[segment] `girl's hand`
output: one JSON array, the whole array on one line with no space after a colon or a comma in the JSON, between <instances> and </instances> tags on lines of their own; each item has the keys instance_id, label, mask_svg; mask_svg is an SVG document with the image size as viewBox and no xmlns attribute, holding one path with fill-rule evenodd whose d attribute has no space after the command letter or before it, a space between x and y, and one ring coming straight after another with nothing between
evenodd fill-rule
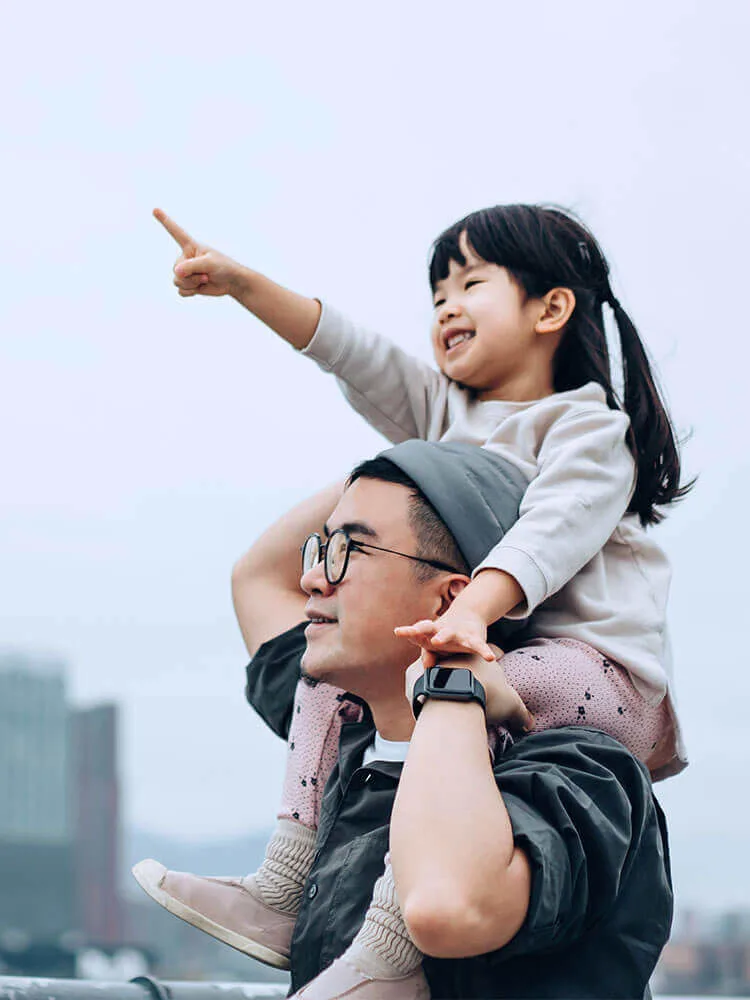
<instances>
[{"instance_id":1,"label":"girl's hand","mask_svg":"<svg viewBox=\"0 0 750 1000\"><path fill-rule=\"evenodd\" d=\"M174 267L174 283L181 297L189 297L197 294L210 296L237 295L240 291L243 279L247 278L248 270L235 261L213 249L194 240L178 225L160 209L155 209L153 213L156 218L179 245L182 251Z\"/></svg>"},{"instance_id":2,"label":"girl's hand","mask_svg":"<svg viewBox=\"0 0 750 1000\"><path fill-rule=\"evenodd\" d=\"M422 660L425 669L436 664L445 654L477 654L489 663L496 659L487 641L487 625L480 616L467 611L452 612L450 608L445 614L435 620L423 620L409 626L398 627L394 630L396 635L407 639L423 649Z\"/></svg>"}]
</instances>

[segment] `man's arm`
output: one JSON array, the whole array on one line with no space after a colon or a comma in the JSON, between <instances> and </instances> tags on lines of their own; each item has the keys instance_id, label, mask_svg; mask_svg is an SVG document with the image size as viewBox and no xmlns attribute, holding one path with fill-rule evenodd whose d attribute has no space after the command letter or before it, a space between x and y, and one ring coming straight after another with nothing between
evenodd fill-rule
<instances>
[{"instance_id":1,"label":"man's arm","mask_svg":"<svg viewBox=\"0 0 750 1000\"><path fill-rule=\"evenodd\" d=\"M510 820L492 770L487 744L485 713L478 704L428 700L419 716L399 784L391 821L390 850L397 891L405 922L415 943L424 953L441 958L461 958L493 951L504 946L522 926L528 909L531 881L530 865L524 853L515 847Z\"/></svg>"},{"instance_id":2,"label":"man's arm","mask_svg":"<svg viewBox=\"0 0 750 1000\"><path fill-rule=\"evenodd\" d=\"M485 722L513 718L517 725L528 725L508 697L504 673L480 658L445 661L445 665L470 666L487 693L487 715L474 703L428 701L419 715L397 793L391 824L391 853L396 887L407 928L424 953L440 958L460 958L497 951L501 959L574 944L587 929L608 918L627 896L626 906L640 906L640 886L649 885L651 910L640 931L640 943L633 947L633 960L649 974L668 933L672 902L665 833L646 768L617 741L603 733L575 726L530 733L490 766L486 744ZM419 660L406 672L407 690L422 670Z\"/></svg>"},{"instance_id":3,"label":"man's arm","mask_svg":"<svg viewBox=\"0 0 750 1000\"><path fill-rule=\"evenodd\" d=\"M237 619L249 654L253 656L260 645L302 621L307 598L300 588L300 548L306 536L316 531L322 534L323 525L340 499L343 489L343 482L328 487L294 507L266 530L243 557L235 564L232 574L232 594Z\"/></svg>"}]
</instances>

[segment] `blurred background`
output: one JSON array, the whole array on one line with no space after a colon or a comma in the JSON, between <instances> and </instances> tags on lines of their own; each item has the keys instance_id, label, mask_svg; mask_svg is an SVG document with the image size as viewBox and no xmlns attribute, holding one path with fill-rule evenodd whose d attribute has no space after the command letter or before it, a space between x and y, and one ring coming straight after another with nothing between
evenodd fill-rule
<instances>
[{"instance_id":1,"label":"blurred background","mask_svg":"<svg viewBox=\"0 0 750 1000\"><path fill-rule=\"evenodd\" d=\"M678 915L656 982L660 992L750 993L750 808L747 803L749 674L743 644L746 497L750 484L745 407L749 354L744 293L748 256L747 3L613 1L336 4L74 3L59 7L30 3L8 11L0 41L2 209L0 328L1 519L0 524L0 972L119 977L149 968L168 978L261 979L271 972L176 921L140 893L128 870L142 856L206 874L245 874L259 863L280 787L285 750L243 702L245 652L230 609L231 564L274 517L384 444L342 401L334 384L229 300L179 299L170 281L177 248L149 214L158 204L197 237L299 291L324 298L428 359L431 300L425 274L430 243L444 227L473 209L500 202L545 201L571 207L593 228L613 266L615 288L650 348L684 444L684 473L700 477L695 491L655 533L674 563L671 616L680 708L692 766L657 790L670 822Z\"/></svg>"}]
</instances>

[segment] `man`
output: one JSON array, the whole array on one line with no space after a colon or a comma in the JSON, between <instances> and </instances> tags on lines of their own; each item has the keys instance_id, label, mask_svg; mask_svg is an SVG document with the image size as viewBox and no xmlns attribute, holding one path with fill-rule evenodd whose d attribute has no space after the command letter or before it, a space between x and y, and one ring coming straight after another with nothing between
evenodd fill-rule
<instances>
[{"instance_id":1,"label":"man","mask_svg":"<svg viewBox=\"0 0 750 1000\"><path fill-rule=\"evenodd\" d=\"M486 723L523 722L526 714L499 667L476 658L446 660L440 667L454 669L424 685L413 647L393 633L397 625L440 615L470 579L464 572L417 570L414 558L450 563L443 550L456 548L471 569L511 522L524 487L508 464L473 446L408 441L357 469L338 502L330 492L290 513L265 534L235 571L234 602L252 660L248 668L247 699L278 734L287 736L300 668L313 680L330 682L354 694L363 704L362 720L342 726L338 763L325 789L314 860L291 941L292 987L304 997L365 996L356 980L336 993L326 992L326 970L349 948L362 923L389 846L398 902L411 938L425 954L423 968L432 997L643 997L671 923L672 899L664 823L646 771L618 742L594 730L572 727L523 736L491 758L487 750ZM303 538L314 530L329 534L340 529L381 549L352 554L342 579L330 584L323 562L311 566L298 584L291 562ZM405 763L374 759L371 749L375 737L409 745ZM421 506L442 529L426 535L414 510ZM224 923L235 920L227 908Z\"/></svg>"}]
</instances>

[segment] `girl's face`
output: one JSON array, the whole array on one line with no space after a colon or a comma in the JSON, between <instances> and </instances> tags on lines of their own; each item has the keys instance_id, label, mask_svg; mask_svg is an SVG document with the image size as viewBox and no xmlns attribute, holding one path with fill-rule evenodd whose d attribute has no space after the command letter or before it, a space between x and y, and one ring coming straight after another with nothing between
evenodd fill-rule
<instances>
[{"instance_id":1,"label":"girl's face","mask_svg":"<svg viewBox=\"0 0 750 1000\"><path fill-rule=\"evenodd\" d=\"M435 358L441 371L451 379L478 392L480 398L536 398L538 380L535 327L539 317L539 300L528 299L503 267L481 260L471 249L464 234L461 238L461 249L466 259L462 266L452 259L448 276L437 283L434 294L434 315L432 339ZM528 383L533 371L534 388Z\"/></svg>"}]
</instances>

